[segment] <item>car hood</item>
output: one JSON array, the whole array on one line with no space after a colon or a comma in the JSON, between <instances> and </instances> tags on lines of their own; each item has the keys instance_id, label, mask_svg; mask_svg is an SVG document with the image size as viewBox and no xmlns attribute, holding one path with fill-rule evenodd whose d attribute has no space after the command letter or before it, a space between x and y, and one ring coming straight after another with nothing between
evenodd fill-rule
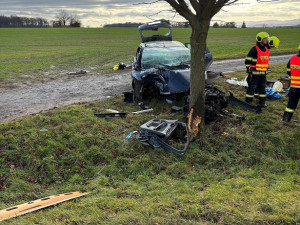
<instances>
[{"instance_id":1,"label":"car hood","mask_svg":"<svg viewBox=\"0 0 300 225\"><path fill-rule=\"evenodd\" d=\"M184 70L167 70L162 72L162 77L164 78L165 82L165 83L163 86L163 88L160 88L161 94L172 94L176 93L185 92L189 90L190 86L190 70L188 69Z\"/></svg>"},{"instance_id":2,"label":"car hood","mask_svg":"<svg viewBox=\"0 0 300 225\"><path fill-rule=\"evenodd\" d=\"M152 68L141 71L132 70L132 77L137 80L143 83L147 83L151 84L155 86L159 89L161 95L162 94L167 95L185 92L189 91L190 87L190 68L185 69L175 70L168 70L156 68ZM213 84L216 79L220 76L220 73L217 73L209 71L205 73L205 77L207 84Z\"/></svg>"}]
</instances>

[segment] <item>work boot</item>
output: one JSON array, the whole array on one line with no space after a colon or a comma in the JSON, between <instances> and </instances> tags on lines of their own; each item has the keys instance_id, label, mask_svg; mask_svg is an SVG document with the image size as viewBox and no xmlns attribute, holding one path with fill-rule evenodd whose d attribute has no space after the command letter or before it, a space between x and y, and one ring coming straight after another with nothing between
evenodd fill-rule
<instances>
[{"instance_id":1,"label":"work boot","mask_svg":"<svg viewBox=\"0 0 300 225\"><path fill-rule=\"evenodd\" d=\"M285 110L282 121L286 121L287 122L291 121L291 120L293 113L287 112Z\"/></svg>"},{"instance_id":2,"label":"work boot","mask_svg":"<svg viewBox=\"0 0 300 225\"><path fill-rule=\"evenodd\" d=\"M267 108L267 105L265 103L266 99L264 98L259 98L259 102L258 105L262 108Z\"/></svg>"}]
</instances>

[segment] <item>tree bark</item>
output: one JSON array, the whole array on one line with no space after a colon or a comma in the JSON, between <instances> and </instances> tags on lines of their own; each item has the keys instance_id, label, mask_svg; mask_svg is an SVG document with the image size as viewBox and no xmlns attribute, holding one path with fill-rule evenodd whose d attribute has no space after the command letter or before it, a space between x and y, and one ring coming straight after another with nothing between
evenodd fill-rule
<instances>
[{"instance_id":1,"label":"tree bark","mask_svg":"<svg viewBox=\"0 0 300 225\"><path fill-rule=\"evenodd\" d=\"M200 132L204 130L205 118L205 59L206 41L210 22L210 18L205 20L201 20L196 20L192 21L191 50L191 66L190 89L190 108L194 108L194 112L193 119L197 116L201 117Z\"/></svg>"}]
</instances>

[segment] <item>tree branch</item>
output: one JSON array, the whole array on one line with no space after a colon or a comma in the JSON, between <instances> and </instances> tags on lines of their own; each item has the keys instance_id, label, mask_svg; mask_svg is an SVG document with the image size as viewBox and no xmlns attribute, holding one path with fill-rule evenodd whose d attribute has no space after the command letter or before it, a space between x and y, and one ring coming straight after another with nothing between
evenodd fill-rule
<instances>
[{"instance_id":1,"label":"tree branch","mask_svg":"<svg viewBox=\"0 0 300 225\"><path fill-rule=\"evenodd\" d=\"M278 1L280 0L257 0L257 2L262 3L267 2L271 2Z\"/></svg>"},{"instance_id":2,"label":"tree branch","mask_svg":"<svg viewBox=\"0 0 300 225\"><path fill-rule=\"evenodd\" d=\"M197 0L189 0L191 4L195 11L197 11L199 6L199 4Z\"/></svg>"},{"instance_id":3,"label":"tree branch","mask_svg":"<svg viewBox=\"0 0 300 225\"><path fill-rule=\"evenodd\" d=\"M239 0L234 0L230 2L224 4L224 6L228 6L233 4Z\"/></svg>"},{"instance_id":4,"label":"tree branch","mask_svg":"<svg viewBox=\"0 0 300 225\"><path fill-rule=\"evenodd\" d=\"M212 14L215 7L215 4L216 0L199 0L199 6L198 10L197 15L199 18L210 18L210 19L215 15L213 14Z\"/></svg>"},{"instance_id":5,"label":"tree branch","mask_svg":"<svg viewBox=\"0 0 300 225\"><path fill-rule=\"evenodd\" d=\"M214 9L212 13L214 13L211 15L214 15L218 13L222 8L225 4L231 4L230 0L218 0L215 5ZM233 0L232 3L239 1L237 0Z\"/></svg>"},{"instance_id":6,"label":"tree branch","mask_svg":"<svg viewBox=\"0 0 300 225\"><path fill-rule=\"evenodd\" d=\"M186 19L191 22L193 18L193 14L194 15L191 11L187 5L184 0L163 0L169 3L178 13Z\"/></svg>"},{"instance_id":7,"label":"tree branch","mask_svg":"<svg viewBox=\"0 0 300 225\"><path fill-rule=\"evenodd\" d=\"M154 4L160 2L164 2L164 0L155 0L157 1L150 2L146 2L140 3L142 2L138 3L134 3L131 5L140 5L144 4L149 5Z\"/></svg>"},{"instance_id":8,"label":"tree branch","mask_svg":"<svg viewBox=\"0 0 300 225\"><path fill-rule=\"evenodd\" d=\"M171 20L174 19L175 15L176 17L177 11L175 10L162 10L158 12L150 15L143 15L147 18L152 20L156 20L155 19L150 17L155 16L163 12L170 12L175 14L171 17L169 17L173 19L169 19Z\"/></svg>"}]
</instances>

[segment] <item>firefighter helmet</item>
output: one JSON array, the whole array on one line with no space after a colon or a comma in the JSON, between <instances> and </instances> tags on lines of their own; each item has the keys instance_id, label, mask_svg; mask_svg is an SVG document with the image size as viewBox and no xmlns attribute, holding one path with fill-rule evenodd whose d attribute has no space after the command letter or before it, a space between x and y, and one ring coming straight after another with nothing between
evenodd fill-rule
<instances>
[{"instance_id":1,"label":"firefighter helmet","mask_svg":"<svg viewBox=\"0 0 300 225\"><path fill-rule=\"evenodd\" d=\"M256 37L256 41L259 42L263 42L261 41L265 38L269 38L269 34L266 32L261 32L257 34Z\"/></svg>"},{"instance_id":2,"label":"firefighter helmet","mask_svg":"<svg viewBox=\"0 0 300 225\"><path fill-rule=\"evenodd\" d=\"M280 41L279 40L276 36L273 36L269 38L268 41L269 46L272 47L278 48L279 46Z\"/></svg>"}]
</instances>

